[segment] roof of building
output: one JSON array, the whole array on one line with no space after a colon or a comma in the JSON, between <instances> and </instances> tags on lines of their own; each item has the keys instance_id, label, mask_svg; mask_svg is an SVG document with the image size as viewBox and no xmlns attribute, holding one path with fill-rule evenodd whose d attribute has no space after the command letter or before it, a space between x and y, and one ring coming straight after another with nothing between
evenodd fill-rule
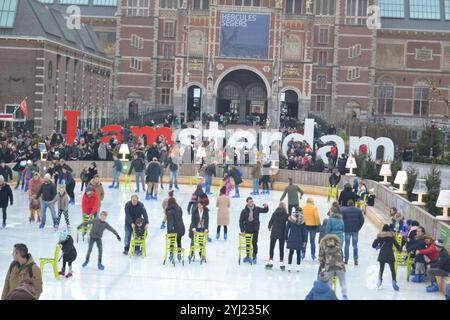
<instances>
[{"instance_id":1,"label":"roof of building","mask_svg":"<svg viewBox=\"0 0 450 320\"><path fill-rule=\"evenodd\" d=\"M90 26L82 23L80 29L69 29L67 22L62 13L54 8L50 8L46 5L36 0L17 0L12 3L18 2L15 8L15 13L10 20L9 26L0 25L0 38L3 36L9 36L39 38L44 38L53 41L106 58L107 57L97 36ZM12 10L14 10L14 6L11 6Z\"/></svg>"},{"instance_id":2,"label":"roof of building","mask_svg":"<svg viewBox=\"0 0 450 320\"><path fill-rule=\"evenodd\" d=\"M65 0L37 0L46 4L50 7L55 8L61 11L61 12L65 12L68 6L75 5L79 6L81 10L81 15L85 17L91 16L96 17L115 17L117 10L117 0L79 0L75 1Z\"/></svg>"}]
</instances>

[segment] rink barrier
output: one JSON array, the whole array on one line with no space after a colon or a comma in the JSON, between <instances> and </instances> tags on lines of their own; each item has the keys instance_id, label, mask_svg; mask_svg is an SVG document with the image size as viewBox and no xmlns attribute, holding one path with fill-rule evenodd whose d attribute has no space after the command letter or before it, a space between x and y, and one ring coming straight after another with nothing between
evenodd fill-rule
<instances>
[{"instance_id":1,"label":"rink barrier","mask_svg":"<svg viewBox=\"0 0 450 320\"><path fill-rule=\"evenodd\" d=\"M450 238L450 231L449 224L438 220L432 215L422 208L413 204L400 195L395 193L386 186L371 180L364 180L368 190L374 187L376 196L376 203L381 202L387 210L385 214L389 219L389 213L388 208L392 207L396 207L406 219L413 219L418 221L425 229L427 233L432 235L436 238L441 238L445 240ZM330 173L323 173L294 170L290 170L280 169L274 177L275 180L272 186L274 190L281 191L287 186L288 178L292 178L294 183L299 185L305 193L323 196L327 197ZM179 184L189 184L190 177L196 176L198 165L190 164L182 164L179 169L179 175L178 180ZM111 181L114 173L113 162L109 161L96 161L98 173L103 181ZM67 163L73 170L73 176L78 181L82 169L88 167L93 161L67 161ZM248 188L252 188L251 171L251 166L239 168L243 171L243 182L239 187ZM339 189L343 189L344 182L352 182L344 175L339 184ZM41 172L45 172L44 167L48 169L48 162L40 162ZM221 180L220 178L213 178L213 186L219 187ZM164 183L167 184L169 180L167 167L164 171ZM217 176L222 177L223 170L220 166L217 170ZM132 174L133 183L134 185L134 174ZM12 167L16 164L9 164Z\"/></svg>"}]
</instances>

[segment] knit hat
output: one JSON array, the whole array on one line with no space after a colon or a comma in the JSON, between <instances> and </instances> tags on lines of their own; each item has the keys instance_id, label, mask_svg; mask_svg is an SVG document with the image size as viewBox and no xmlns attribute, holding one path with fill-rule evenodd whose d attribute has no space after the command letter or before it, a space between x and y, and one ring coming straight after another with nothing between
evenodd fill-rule
<instances>
[{"instance_id":1,"label":"knit hat","mask_svg":"<svg viewBox=\"0 0 450 320\"><path fill-rule=\"evenodd\" d=\"M48 173L44 175L44 179L47 180L51 180L51 175Z\"/></svg>"},{"instance_id":2,"label":"knit hat","mask_svg":"<svg viewBox=\"0 0 450 320\"><path fill-rule=\"evenodd\" d=\"M445 247L444 245L444 241L441 239L439 239L435 241L435 246L439 248L443 248Z\"/></svg>"},{"instance_id":3,"label":"knit hat","mask_svg":"<svg viewBox=\"0 0 450 320\"><path fill-rule=\"evenodd\" d=\"M32 164L32 162L33 161L29 160L25 163L28 164Z\"/></svg>"},{"instance_id":4,"label":"knit hat","mask_svg":"<svg viewBox=\"0 0 450 320\"><path fill-rule=\"evenodd\" d=\"M67 239L68 235L68 231L65 229L64 229L60 231L59 236L60 241L65 241Z\"/></svg>"}]
</instances>

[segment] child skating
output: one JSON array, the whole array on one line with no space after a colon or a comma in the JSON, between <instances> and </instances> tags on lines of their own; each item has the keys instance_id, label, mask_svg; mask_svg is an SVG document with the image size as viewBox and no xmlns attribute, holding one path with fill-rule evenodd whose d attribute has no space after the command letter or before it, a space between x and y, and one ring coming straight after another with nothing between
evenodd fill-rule
<instances>
[{"instance_id":1,"label":"child skating","mask_svg":"<svg viewBox=\"0 0 450 320\"><path fill-rule=\"evenodd\" d=\"M58 229L60 224L61 216L64 215L65 220L67 228L70 230L71 226L70 225L68 209L69 203L69 198L66 192L66 185L62 184L58 186L57 204L58 202L58 215L55 228Z\"/></svg>"},{"instance_id":2,"label":"child skating","mask_svg":"<svg viewBox=\"0 0 450 320\"><path fill-rule=\"evenodd\" d=\"M82 266L83 268L87 266L89 262L90 256L94 243L96 243L98 250L98 270L104 270L104 266L102 264L102 253L103 249L102 242L102 238L105 228L117 236L118 241L121 241L121 238L115 229L110 226L106 221L108 214L105 210L100 214L100 218L85 222L79 225L77 229L79 229L88 225L92 224L90 235L88 251L85 261Z\"/></svg>"},{"instance_id":3,"label":"child skating","mask_svg":"<svg viewBox=\"0 0 450 320\"><path fill-rule=\"evenodd\" d=\"M74 245L74 241L72 237L69 235L67 230L63 229L60 233L60 239L59 244L61 245L61 249L63 253L63 263L61 271L60 270L59 275L64 276L68 278L72 277L73 274L72 269L72 263L76 260L77 256L77 252ZM67 275L65 273L66 268L66 264L68 264L69 268Z\"/></svg>"}]
</instances>

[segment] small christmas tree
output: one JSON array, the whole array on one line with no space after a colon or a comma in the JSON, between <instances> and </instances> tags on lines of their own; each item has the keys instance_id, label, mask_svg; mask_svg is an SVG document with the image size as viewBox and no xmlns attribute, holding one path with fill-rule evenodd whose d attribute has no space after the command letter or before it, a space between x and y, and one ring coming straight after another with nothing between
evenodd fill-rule
<instances>
[{"instance_id":1,"label":"small christmas tree","mask_svg":"<svg viewBox=\"0 0 450 320\"><path fill-rule=\"evenodd\" d=\"M426 179L426 185L428 189L428 193L425 197L426 208L428 212L435 216L442 214L442 210L436 207L436 203L439 195L441 182L440 174L440 170L434 165L431 170Z\"/></svg>"},{"instance_id":2,"label":"small christmas tree","mask_svg":"<svg viewBox=\"0 0 450 320\"><path fill-rule=\"evenodd\" d=\"M408 180L406 186L407 195L407 199L410 201L413 201L415 196L412 192L419 173L417 169L418 168L412 167L414 166L409 166L406 171L407 171Z\"/></svg>"},{"instance_id":3,"label":"small christmas tree","mask_svg":"<svg viewBox=\"0 0 450 320\"><path fill-rule=\"evenodd\" d=\"M363 179L368 179L376 181L380 180L379 179L379 177L376 166L376 162L370 158L370 154L362 163L362 166L360 172L360 177Z\"/></svg>"}]
</instances>

